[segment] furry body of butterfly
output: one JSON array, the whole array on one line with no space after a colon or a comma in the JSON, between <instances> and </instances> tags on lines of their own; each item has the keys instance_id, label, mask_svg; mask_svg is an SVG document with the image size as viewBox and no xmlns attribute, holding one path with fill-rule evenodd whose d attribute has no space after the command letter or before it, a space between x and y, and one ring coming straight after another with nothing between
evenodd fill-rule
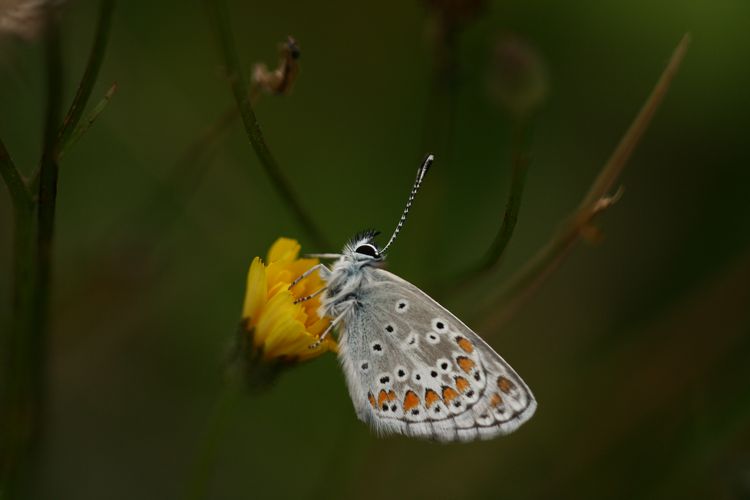
<instances>
[{"instance_id":1,"label":"furry body of butterfly","mask_svg":"<svg viewBox=\"0 0 750 500\"><path fill-rule=\"evenodd\" d=\"M447 442L487 439L512 432L532 416L536 408L536 401L526 384L500 356L465 324L415 286L380 267L384 258L373 241L374 233L366 233L348 243L331 268L322 265L317 268L326 284L319 313L334 318L332 324L339 328L339 356L357 415L379 435L398 434Z\"/></svg>"}]
</instances>

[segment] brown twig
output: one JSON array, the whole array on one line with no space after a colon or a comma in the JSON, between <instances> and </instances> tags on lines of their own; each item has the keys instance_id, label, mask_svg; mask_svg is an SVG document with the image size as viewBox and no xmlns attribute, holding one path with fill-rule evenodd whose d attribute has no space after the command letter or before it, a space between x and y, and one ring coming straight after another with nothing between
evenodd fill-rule
<instances>
[{"instance_id":1,"label":"brown twig","mask_svg":"<svg viewBox=\"0 0 750 500\"><path fill-rule=\"evenodd\" d=\"M576 210L549 243L545 246L497 293L489 293L479 308L481 312L494 311L487 315L482 327L488 331L495 329L508 321L520 307L560 265L579 238L592 232L594 218L613 204L619 197L619 192L613 196L607 196L647 128L664 97L685 55L691 37L686 33L678 44L655 86L640 111L604 166Z\"/></svg>"}]
</instances>

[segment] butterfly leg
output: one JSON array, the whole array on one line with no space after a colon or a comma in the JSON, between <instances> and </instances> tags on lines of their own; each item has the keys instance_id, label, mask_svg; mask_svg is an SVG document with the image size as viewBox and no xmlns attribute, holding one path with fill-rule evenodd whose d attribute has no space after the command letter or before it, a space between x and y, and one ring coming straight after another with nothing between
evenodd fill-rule
<instances>
[{"instance_id":1,"label":"butterfly leg","mask_svg":"<svg viewBox=\"0 0 750 500\"><path fill-rule=\"evenodd\" d=\"M319 347L322 342L328 335L332 330L343 318L349 311L351 307L349 307L333 320L326 329L314 343L309 346L309 349L315 349Z\"/></svg>"},{"instance_id":2,"label":"butterfly leg","mask_svg":"<svg viewBox=\"0 0 750 500\"><path fill-rule=\"evenodd\" d=\"M299 298L294 301L294 305L311 299L315 297L326 290L328 288L324 287L320 289L307 296Z\"/></svg>"},{"instance_id":3,"label":"butterfly leg","mask_svg":"<svg viewBox=\"0 0 750 500\"><path fill-rule=\"evenodd\" d=\"M306 271L298 277L289 285L289 289L293 288L299 282L313 273L313 272L318 271L321 278L327 281L327 279L330 274L330 270L323 264L317 264Z\"/></svg>"}]
</instances>

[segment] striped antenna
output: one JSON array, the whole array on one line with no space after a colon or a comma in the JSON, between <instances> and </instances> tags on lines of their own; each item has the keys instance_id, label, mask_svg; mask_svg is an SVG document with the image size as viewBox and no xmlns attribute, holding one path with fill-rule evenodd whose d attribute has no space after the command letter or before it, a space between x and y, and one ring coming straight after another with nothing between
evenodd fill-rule
<instances>
[{"instance_id":1,"label":"striped antenna","mask_svg":"<svg viewBox=\"0 0 750 500\"><path fill-rule=\"evenodd\" d=\"M433 155L429 154L424 160L421 166L418 170L416 179L405 207L401 217L393 233L388 242L381 251L381 253L385 253L397 237L405 222L414 199L420 187L422 182L434 159Z\"/></svg>"}]
</instances>

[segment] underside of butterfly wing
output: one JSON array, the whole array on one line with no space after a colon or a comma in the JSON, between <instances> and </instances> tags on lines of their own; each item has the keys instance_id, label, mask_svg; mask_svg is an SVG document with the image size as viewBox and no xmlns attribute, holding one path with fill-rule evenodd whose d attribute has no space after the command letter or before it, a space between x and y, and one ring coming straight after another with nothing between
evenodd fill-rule
<instances>
[{"instance_id":1,"label":"underside of butterfly wing","mask_svg":"<svg viewBox=\"0 0 750 500\"><path fill-rule=\"evenodd\" d=\"M339 354L358 416L380 434L399 434L448 442L490 438L511 432L532 416L536 407L536 401L527 386L506 362L478 336L452 314L413 285L384 270L371 268L367 272L361 288L359 299L345 319L341 329Z\"/></svg>"}]
</instances>

